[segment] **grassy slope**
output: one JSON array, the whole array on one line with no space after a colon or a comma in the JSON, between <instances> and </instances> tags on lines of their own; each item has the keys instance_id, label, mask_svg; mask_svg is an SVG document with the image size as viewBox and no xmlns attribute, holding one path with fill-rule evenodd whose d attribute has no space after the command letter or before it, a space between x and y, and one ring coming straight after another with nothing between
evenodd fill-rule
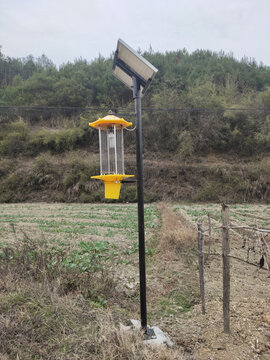
<instances>
[{"instance_id":1,"label":"grassy slope","mask_svg":"<svg viewBox=\"0 0 270 360\"><path fill-rule=\"evenodd\" d=\"M34 124L28 123L21 118L16 121L2 122L0 128L0 202L10 202L41 201L52 202L56 201L65 202L99 202L104 200L103 184L99 181L90 180L90 176L99 174L99 161L97 132L89 130L89 119L82 117L76 117L68 119L60 117L46 121L41 119ZM240 157L232 154L211 154L204 156L195 153L192 157L186 158L178 153L177 148L172 147L171 151L163 152L148 150L149 144L152 135L151 128L146 128L148 136L144 140L145 145L144 158L145 201L166 200L247 202L265 202L270 200L270 158L267 153L247 158ZM133 132L126 132L125 137L125 169L127 174L136 174L135 136ZM133 203L136 199L136 185L126 185L122 188L120 201Z\"/></svg>"},{"instance_id":2,"label":"grassy slope","mask_svg":"<svg viewBox=\"0 0 270 360\"><path fill-rule=\"evenodd\" d=\"M166 200L205 201L250 202L266 202L270 200L270 157L261 158L241 159L234 157L224 157L212 155L186 160L180 160L178 156L154 154L149 155L145 154L144 166L145 186L145 195L146 201ZM52 202L56 201L71 202L98 202L104 200L104 192L102 182L90 180L90 176L98 174L99 170L98 161L98 154L94 154L85 150L70 151L63 154L53 155L47 152L34 157L18 157L14 158L6 157L0 161L0 202L21 202L30 201L37 202L41 201ZM124 184L121 191L120 201L133 203L136 199L136 184L128 185ZM126 154L126 173L136 174L135 155Z\"/></svg>"}]
</instances>

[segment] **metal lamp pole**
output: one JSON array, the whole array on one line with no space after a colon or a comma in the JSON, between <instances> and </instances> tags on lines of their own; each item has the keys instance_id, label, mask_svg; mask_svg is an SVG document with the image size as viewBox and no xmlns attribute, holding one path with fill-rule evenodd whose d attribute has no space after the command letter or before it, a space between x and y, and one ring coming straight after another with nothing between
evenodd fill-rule
<instances>
[{"instance_id":1,"label":"metal lamp pole","mask_svg":"<svg viewBox=\"0 0 270 360\"><path fill-rule=\"evenodd\" d=\"M135 104L135 110L137 119L136 134L136 148L137 170L137 186L138 208L138 221L139 263L140 285L140 300L141 322L141 327L147 338L154 338L155 336L153 329L147 327L146 285L145 252L145 241L144 218L144 202L143 179L142 141L142 130L141 107L141 87L143 94L151 83L158 70L145 59L122 40L118 39L117 47L114 58L113 67L114 75L130 89L133 91L133 97Z\"/></svg>"},{"instance_id":2,"label":"metal lamp pole","mask_svg":"<svg viewBox=\"0 0 270 360\"><path fill-rule=\"evenodd\" d=\"M133 98L135 102L135 110L137 119L136 132L136 149L137 171L137 186L138 208L138 223L139 245L139 262L140 284L140 299L141 321L141 328L149 338L155 335L153 330L147 327L147 315L146 292L146 278L145 255L145 241L144 218L144 207L143 174L142 146L142 130L141 107L141 99L140 80L136 77L132 75L133 87Z\"/></svg>"}]
</instances>

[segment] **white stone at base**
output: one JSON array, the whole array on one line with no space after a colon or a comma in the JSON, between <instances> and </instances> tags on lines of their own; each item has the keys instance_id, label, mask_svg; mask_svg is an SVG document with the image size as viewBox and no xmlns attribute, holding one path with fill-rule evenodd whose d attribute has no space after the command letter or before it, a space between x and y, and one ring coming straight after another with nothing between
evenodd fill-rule
<instances>
[{"instance_id":1,"label":"white stone at base","mask_svg":"<svg viewBox=\"0 0 270 360\"><path fill-rule=\"evenodd\" d=\"M148 339L144 340L145 343L150 345L157 346L167 345L167 346L171 347L173 346L173 342L170 339L168 335L159 328L155 326L154 326L150 328L154 331L156 338L152 339ZM139 331L141 327L141 321L132 319L130 320L133 326L127 326L121 325L121 327L124 331L131 330L132 328Z\"/></svg>"}]
</instances>

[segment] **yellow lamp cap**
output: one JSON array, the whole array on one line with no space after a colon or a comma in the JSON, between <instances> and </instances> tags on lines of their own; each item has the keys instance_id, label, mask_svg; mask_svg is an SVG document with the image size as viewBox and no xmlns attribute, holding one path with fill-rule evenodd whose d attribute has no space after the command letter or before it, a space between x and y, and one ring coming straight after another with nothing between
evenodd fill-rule
<instances>
[{"instance_id":1,"label":"yellow lamp cap","mask_svg":"<svg viewBox=\"0 0 270 360\"><path fill-rule=\"evenodd\" d=\"M122 118L119 118L113 115L109 115L103 118L99 118L97 121L90 123L89 122L89 126L99 129L100 128L104 128L116 125L123 127L128 127L132 125L132 123L130 122L128 122Z\"/></svg>"}]
</instances>

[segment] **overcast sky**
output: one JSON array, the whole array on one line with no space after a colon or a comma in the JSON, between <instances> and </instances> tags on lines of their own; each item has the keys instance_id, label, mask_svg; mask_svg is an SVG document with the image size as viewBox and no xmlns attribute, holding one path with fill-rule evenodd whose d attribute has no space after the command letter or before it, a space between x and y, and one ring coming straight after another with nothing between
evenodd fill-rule
<instances>
[{"instance_id":1,"label":"overcast sky","mask_svg":"<svg viewBox=\"0 0 270 360\"><path fill-rule=\"evenodd\" d=\"M151 43L153 50L162 52L186 48L190 52L199 49L222 50L233 53L236 58L240 59L244 56L254 58L258 62L262 62L270 67L270 0L135 0L0 0L0 43L4 55L12 57L24 57L31 54L37 57L44 54L58 65L81 57L90 61L100 54L107 57L115 50L118 38L122 38L127 43L135 49L148 50Z\"/></svg>"}]
</instances>

